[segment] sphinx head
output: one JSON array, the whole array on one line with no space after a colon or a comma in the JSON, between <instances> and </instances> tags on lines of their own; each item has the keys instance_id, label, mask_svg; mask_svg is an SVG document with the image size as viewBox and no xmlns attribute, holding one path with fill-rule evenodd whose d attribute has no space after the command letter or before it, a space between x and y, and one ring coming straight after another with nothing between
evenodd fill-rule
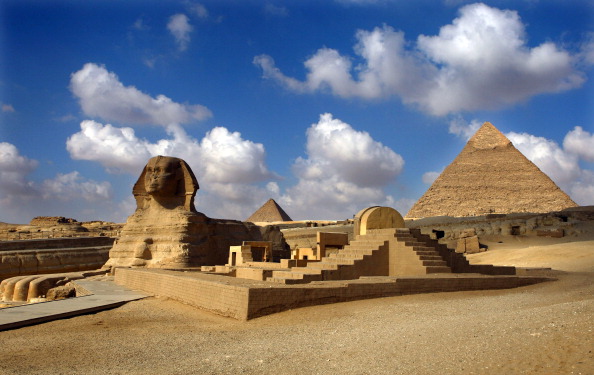
<instances>
[{"instance_id":1,"label":"sphinx head","mask_svg":"<svg viewBox=\"0 0 594 375\"><path fill-rule=\"evenodd\" d=\"M138 180L134 186L133 191L137 204L137 209L142 209L150 207L158 207L168 209L173 209L178 207L182 207L189 211L195 212L194 203L194 197L199 186L195 176L190 168L184 160L175 157L157 156L150 159L144 168Z\"/></svg>"}]
</instances>

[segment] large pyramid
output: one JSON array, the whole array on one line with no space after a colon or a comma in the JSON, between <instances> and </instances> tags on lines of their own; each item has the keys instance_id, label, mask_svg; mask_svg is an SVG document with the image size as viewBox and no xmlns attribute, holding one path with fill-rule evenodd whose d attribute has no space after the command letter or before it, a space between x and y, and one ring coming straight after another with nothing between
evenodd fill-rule
<instances>
[{"instance_id":1,"label":"large pyramid","mask_svg":"<svg viewBox=\"0 0 594 375\"><path fill-rule=\"evenodd\" d=\"M269 199L266 203L250 216L246 221L251 222L266 222L289 221L293 221L284 210L276 203L274 199Z\"/></svg>"},{"instance_id":2,"label":"large pyramid","mask_svg":"<svg viewBox=\"0 0 594 375\"><path fill-rule=\"evenodd\" d=\"M437 216L472 216L492 213L549 212L577 206L551 179L514 147L510 140L490 123L486 121L468 142L461 152L434 182L428 190L407 213L406 218L417 218Z\"/></svg>"}]
</instances>

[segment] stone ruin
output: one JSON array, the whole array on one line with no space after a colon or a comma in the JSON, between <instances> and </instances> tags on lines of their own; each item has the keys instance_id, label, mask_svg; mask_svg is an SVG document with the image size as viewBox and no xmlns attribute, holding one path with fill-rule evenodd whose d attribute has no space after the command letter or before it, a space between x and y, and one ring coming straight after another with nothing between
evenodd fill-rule
<instances>
[{"instance_id":1,"label":"stone ruin","mask_svg":"<svg viewBox=\"0 0 594 375\"><path fill-rule=\"evenodd\" d=\"M35 226L46 226L62 224L68 224L77 223L77 220L73 219L74 218L57 217L37 216L39 217L35 217L31 220L30 225Z\"/></svg>"},{"instance_id":2,"label":"stone ruin","mask_svg":"<svg viewBox=\"0 0 594 375\"><path fill-rule=\"evenodd\" d=\"M241 245L243 241L271 241L274 249L282 251L284 247L281 233L273 227L260 227L250 223L231 220L212 219L195 210L194 199L199 186L194 173L185 161L174 157L156 156L149 160L133 188L133 192L137 205L136 211L128 219L110 253L106 267L141 267L179 269L207 265L223 264L227 261L229 247Z\"/></svg>"}]
</instances>

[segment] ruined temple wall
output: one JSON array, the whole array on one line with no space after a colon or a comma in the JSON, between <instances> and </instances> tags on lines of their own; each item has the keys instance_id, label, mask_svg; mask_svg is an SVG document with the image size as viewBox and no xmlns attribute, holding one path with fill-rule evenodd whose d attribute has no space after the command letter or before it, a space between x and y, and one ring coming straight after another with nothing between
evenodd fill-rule
<instances>
[{"instance_id":1,"label":"ruined temple wall","mask_svg":"<svg viewBox=\"0 0 594 375\"><path fill-rule=\"evenodd\" d=\"M491 215L461 218L447 217L435 217L417 220L408 220L405 225L410 228L419 228L423 234L427 234L434 239L439 239L440 243L444 243L454 247L457 240L471 236L483 237L488 236L546 236L555 237L572 236L581 233L579 224L584 221L594 220L594 208L592 217L583 212L562 211L545 214L527 214Z\"/></svg>"},{"instance_id":2,"label":"ruined temple wall","mask_svg":"<svg viewBox=\"0 0 594 375\"><path fill-rule=\"evenodd\" d=\"M0 241L0 252L14 250L26 250L49 249L78 248L83 247L106 246L112 246L115 239L110 237L79 237L75 238L64 238L42 239L31 240L11 241Z\"/></svg>"},{"instance_id":3,"label":"ruined temple wall","mask_svg":"<svg viewBox=\"0 0 594 375\"><path fill-rule=\"evenodd\" d=\"M330 225L319 227L295 228L285 229L281 229L284 238L290 249L303 248L315 248L317 245L317 232L334 232L347 233L349 242L353 239L353 224L349 223L349 224Z\"/></svg>"},{"instance_id":4,"label":"ruined temple wall","mask_svg":"<svg viewBox=\"0 0 594 375\"><path fill-rule=\"evenodd\" d=\"M60 273L80 271L93 270L101 268L108 258L110 246L100 246L96 247L63 249L25 250L0 251L0 280L15 276L28 275Z\"/></svg>"}]
</instances>

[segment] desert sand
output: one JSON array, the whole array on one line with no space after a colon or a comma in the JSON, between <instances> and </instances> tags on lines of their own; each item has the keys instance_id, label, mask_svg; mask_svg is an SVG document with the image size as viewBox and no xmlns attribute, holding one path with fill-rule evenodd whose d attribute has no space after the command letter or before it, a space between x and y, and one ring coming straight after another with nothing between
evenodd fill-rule
<instances>
[{"instance_id":1,"label":"desert sand","mask_svg":"<svg viewBox=\"0 0 594 375\"><path fill-rule=\"evenodd\" d=\"M427 374L594 374L594 238L584 235L578 238L532 238L494 237L489 239L489 251L469 256L471 262L532 267L551 267L558 280L516 289L410 295L302 308L244 322L217 316L174 301L156 297L134 302L112 310L4 332L0 332L0 374Z\"/></svg>"}]
</instances>

